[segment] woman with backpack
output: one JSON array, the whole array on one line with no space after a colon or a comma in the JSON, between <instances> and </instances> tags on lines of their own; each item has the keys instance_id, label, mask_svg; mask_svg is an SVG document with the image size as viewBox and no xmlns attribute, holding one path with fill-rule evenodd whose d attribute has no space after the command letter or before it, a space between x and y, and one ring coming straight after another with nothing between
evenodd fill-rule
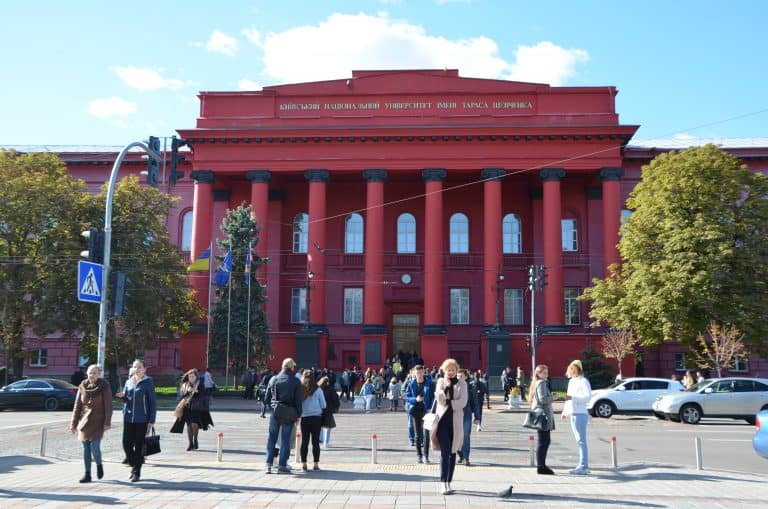
<instances>
[{"instance_id":1,"label":"woman with backpack","mask_svg":"<svg viewBox=\"0 0 768 509\"><path fill-rule=\"evenodd\" d=\"M320 387L326 400L326 407L323 411L321 425L320 441L327 449L330 445L331 429L336 426L334 415L340 409L340 400L339 396L331 385L328 377L323 375L318 382L318 387Z\"/></svg>"}]
</instances>

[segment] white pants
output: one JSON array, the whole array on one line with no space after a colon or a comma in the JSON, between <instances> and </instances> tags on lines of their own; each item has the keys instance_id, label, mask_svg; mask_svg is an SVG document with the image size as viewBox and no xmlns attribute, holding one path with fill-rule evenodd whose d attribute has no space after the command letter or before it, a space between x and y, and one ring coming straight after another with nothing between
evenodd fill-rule
<instances>
[{"instance_id":1,"label":"white pants","mask_svg":"<svg viewBox=\"0 0 768 509\"><path fill-rule=\"evenodd\" d=\"M364 395L365 403L365 411L367 412L371 410L371 407L373 399L374 399L374 395Z\"/></svg>"}]
</instances>

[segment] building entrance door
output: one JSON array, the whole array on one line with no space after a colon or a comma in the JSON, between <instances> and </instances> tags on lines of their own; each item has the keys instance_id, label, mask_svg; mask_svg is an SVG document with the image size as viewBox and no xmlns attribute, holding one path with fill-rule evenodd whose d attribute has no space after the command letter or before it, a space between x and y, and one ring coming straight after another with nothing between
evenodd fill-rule
<instances>
[{"instance_id":1,"label":"building entrance door","mask_svg":"<svg viewBox=\"0 0 768 509\"><path fill-rule=\"evenodd\" d=\"M420 354L419 328L420 322L420 318L418 314L393 314L392 334L393 344L393 354L399 351L408 352L417 352Z\"/></svg>"}]
</instances>

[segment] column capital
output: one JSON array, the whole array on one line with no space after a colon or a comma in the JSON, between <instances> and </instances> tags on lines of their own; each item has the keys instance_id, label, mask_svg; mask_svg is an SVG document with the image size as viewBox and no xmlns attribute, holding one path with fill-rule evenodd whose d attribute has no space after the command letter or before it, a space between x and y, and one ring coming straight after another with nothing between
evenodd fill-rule
<instances>
[{"instance_id":1,"label":"column capital","mask_svg":"<svg viewBox=\"0 0 768 509\"><path fill-rule=\"evenodd\" d=\"M506 171L502 168L484 168L481 172L481 179L486 180L499 180L506 176Z\"/></svg>"},{"instance_id":2,"label":"column capital","mask_svg":"<svg viewBox=\"0 0 768 509\"><path fill-rule=\"evenodd\" d=\"M318 182L327 183L329 180L329 172L324 169L309 169L304 172L305 179L311 182Z\"/></svg>"},{"instance_id":3,"label":"column capital","mask_svg":"<svg viewBox=\"0 0 768 509\"><path fill-rule=\"evenodd\" d=\"M190 172L190 178L196 181L197 184L213 184L215 181L215 176L212 170L197 170Z\"/></svg>"},{"instance_id":4,"label":"column capital","mask_svg":"<svg viewBox=\"0 0 768 509\"><path fill-rule=\"evenodd\" d=\"M539 177L541 181L544 182L560 181L564 177L566 173L564 169L560 168L545 168L540 171Z\"/></svg>"},{"instance_id":5,"label":"column capital","mask_svg":"<svg viewBox=\"0 0 768 509\"><path fill-rule=\"evenodd\" d=\"M624 173L624 169L619 167L605 167L601 169L599 174L601 181L618 181L623 177Z\"/></svg>"},{"instance_id":6,"label":"column capital","mask_svg":"<svg viewBox=\"0 0 768 509\"><path fill-rule=\"evenodd\" d=\"M439 168L426 168L422 170L422 177L425 182L436 181L440 182L444 181L446 177L446 173L445 169Z\"/></svg>"},{"instance_id":7,"label":"column capital","mask_svg":"<svg viewBox=\"0 0 768 509\"><path fill-rule=\"evenodd\" d=\"M388 177L387 171L383 169L365 169L362 173L364 180L369 183L374 182L386 182Z\"/></svg>"},{"instance_id":8,"label":"column capital","mask_svg":"<svg viewBox=\"0 0 768 509\"><path fill-rule=\"evenodd\" d=\"M247 180L248 180L252 183L269 183L271 180L271 172L267 170L248 170L245 175Z\"/></svg>"}]
</instances>

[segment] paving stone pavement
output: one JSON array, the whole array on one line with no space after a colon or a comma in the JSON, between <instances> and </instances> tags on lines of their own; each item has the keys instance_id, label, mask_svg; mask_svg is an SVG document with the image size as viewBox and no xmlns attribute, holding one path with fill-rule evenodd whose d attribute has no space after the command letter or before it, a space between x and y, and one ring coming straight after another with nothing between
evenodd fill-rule
<instances>
[{"instance_id":1,"label":"paving stone pavement","mask_svg":"<svg viewBox=\"0 0 768 509\"><path fill-rule=\"evenodd\" d=\"M121 464L119 417L105 438L105 479L88 484L78 484L83 469L79 443L61 427L49 426L45 457L40 457L39 429L19 434L20 440L0 440L0 508L94 507L108 505L148 508L393 508L397 509L473 507L598 508L745 508L768 507L768 488L765 475L693 469L675 465L642 463L620 464L618 469L593 461L591 475L582 477L568 475L578 456L569 431L562 426L554 432L549 458L557 476L539 476L530 465L530 433L518 425L523 416L505 411L499 403L484 413L482 433L472 432L472 467L457 466L454 483L455 495L439 495L439 465L416 465L415 451L408 444L405 432L405 414L383 411L363 415L346 406L337 417L338 426L332 433L331 448L321 450L321 471L286 475L267 474L263 471L267 420L259 418L254 402L217 400L214 429L200 434L200 451L186 452L185 437L164 432L171 427L170 409L159 412L158 427L162 434L162 453L149 459L139 483L128 482L129 469ZM377 463L372 465L371 434L377 434ZM223 433L222 462L217 461L217 433ZM512 496L499 499L497 493L512 484Z\"/></svg>"}]
</instances>

